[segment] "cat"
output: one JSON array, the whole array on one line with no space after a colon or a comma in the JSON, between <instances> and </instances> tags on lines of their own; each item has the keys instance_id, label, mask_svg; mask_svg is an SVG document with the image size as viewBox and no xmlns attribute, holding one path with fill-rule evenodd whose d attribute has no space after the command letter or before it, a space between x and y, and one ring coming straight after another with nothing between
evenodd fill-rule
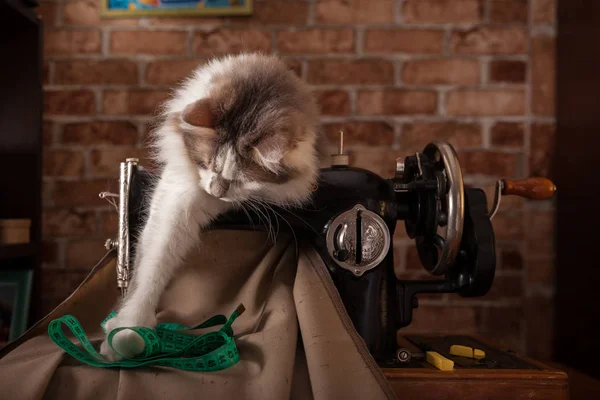
<instances>
[{"instance_id":1,"label":"cat","mask_svg":"<svg viewBox=\"0 0 600 400\"><path fill-rule=\"evenodd\" d=\"M220 215L249 201L256 200L283 207L301 205L307 201L316 182L325 144L318 130L319 109L310 88L276 56L254 53L244 53L214 59L194 70L161 107L160 120L152 134L153 157L162 169L149 203L148 217L139 237L131 282L126 296L119 305L116 316L107 322L107 332L120 327L142 326L152 328L156 325L156 311L161 295L188 252L198 245L199 233ZM116 333L111 344L124 357L133 357L143 352L144 342L135 332L127 330ZM120 359L104 339L99 352L112 361Z\"/></svg>"}]
</instances>

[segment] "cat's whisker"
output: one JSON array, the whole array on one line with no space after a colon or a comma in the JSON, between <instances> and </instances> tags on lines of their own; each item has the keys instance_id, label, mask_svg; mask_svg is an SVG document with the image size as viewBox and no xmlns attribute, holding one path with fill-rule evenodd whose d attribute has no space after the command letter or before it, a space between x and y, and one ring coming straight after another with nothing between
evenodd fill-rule
<instances>
[{"instance_id":1,"label":"cat's whisker","mask_svg":"<svg viewBox=\"0 0 600 400\"><path fill-rule=\"evenodd\" d=\"M272 227L268 218L264 213L258 206L259 205L255 203L251 201L251 202L247 203L255 210L259 219L263 224L267 230L267 241L269 241L271 237L271 233Z\"/></svg>"},{"instance_id":2,"label":"cat's whisker","mask_svg":"<svg viewBox=\"0 0 600 400\"><path fill-rule=\"evenodd\" d=\"M269 213L269 211L271 211L275 214L276 214L272 207L266 202L264 200L260 199L255 199L257 200L259 204L261 204L267 213L268 215ZM278 235L280 230L279 221L277 217L275 215L275 219L277 226L277 227L275 235L273 239L276 240L276 238Z\"/></svg>"},{"instance_id":3,"label":"cat's whisker","mask_svg":"<svg viewBox=\"0 0 600 400\"><path fill-rule=\"evenodd\" d=\"M272 224L270 217L270 211L272 211L272 208L265 202L261 199L258 199L258 198L254 200L261 206L262 206L269 217L271 224ZM275 218L277 225L277 229L276 234L274 231L274 235L273 240L275 240L279 232L279 222L277 218Z\"/></svg>"},{"instance_id":4,"label":"cat's whisker","mask_svg":"<svg viewBox=\"0 0 600 400\"><path fill-rule=\"evenodd\" d=\"M302 222L316 234L319 234L314 228L311 224L309 224L306 220L302 218L297 214L291 211L290 209L282 207L281 210L287 212Z\"/></svg>"},{"instance_id":5,"label":"cat's whisker","mask_svg":"<svg viewBox=\"0 0 600 400\"><path fill-rule=\"evenodd\" d=\"M273 213L280 217L288 226L289 227L294 238L294 241L296 249L297 251L298 246L298 242L297 237L294 230L292 226L286 218L269 205L269 207Z\"/></svg>"},{"instance_id":6,"label":"cat's whisker","mask_svg":"<svg viewBox=\"0 0 600 400\"><path fill-rule=\"evenodd\" d=\"M252 225L254 231L256 228L254 222L251 216L247 210L244 206L244 202L240 201L238 202L237 202L239 206L245 214Z\"/></svg>"},{"instance_id":7,"label":"cat's whisker","mask_svg":"<svg viewBox=\"0 0 600 400\"><path fill-rule=\"evenodd\" d=\"M282 215L273 209L272 209L274 213L280 216L284 223L285 222L290 228L291 233L292 231L292 235L294 238L294 245L296 248L296 254L298 251L298 238L296 237L296 233L294 230L294 229L287 219L284 218L283 215Z\"/></svg>"}]
</instances>

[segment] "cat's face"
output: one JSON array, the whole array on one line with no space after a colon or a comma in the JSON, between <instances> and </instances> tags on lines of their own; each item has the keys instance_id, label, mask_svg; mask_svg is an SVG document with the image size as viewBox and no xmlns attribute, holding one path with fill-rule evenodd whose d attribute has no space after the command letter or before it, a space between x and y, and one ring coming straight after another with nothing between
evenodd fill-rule
<instances>
[{"instance_id":1,"label":"cat's face","mask_svg":"<svg viewBox=\"0 0 600 400\"><path fill-rule=\"evenodd\" d=\"M287 141L283 133L258 139L255 144L242 138L235 141L228 141L222 140L226 134L213 130L195 134L184 133L184 139L190 155L197 169L200 178L199 183L206 192L225 201L241 201L253 198L261 198L267 196L269 190L276 186L282 186L297 178L302 172L302 165L293 162L293 153L300 151Z\"/></svg>"},{"instance_id":2,"label":"cat's face","mask_svg":"<svg viewBox=\"0 0 600 400\"><path fill-rule=\"evenodd\" d=\"M178 116L176 121L188 154L198 171L200 186L208 193L225 201L264 200L281 204L305 194L314 181L318 170L314 147L315 143L316 107L312 95L285 66L273 63L272 59L259 59L254 64L246 62L242 73L230 74L215 78L209 95L188 104Z\"/></svg>"}]
</instances>

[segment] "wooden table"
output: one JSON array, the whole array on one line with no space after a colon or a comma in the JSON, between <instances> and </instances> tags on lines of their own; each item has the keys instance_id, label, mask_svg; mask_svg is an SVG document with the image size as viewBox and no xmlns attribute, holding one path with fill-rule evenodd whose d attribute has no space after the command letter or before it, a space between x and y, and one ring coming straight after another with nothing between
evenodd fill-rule
<instances>
[{"instance_id":1,"label":"wooden table","mask_svg":"<svg viewBox=\"0 0 600 400\"><path fill-rule=\"evenodd\" d=\"M399 368L382 368L384 374L394 389L399 399L408 400L412 399L425 400L448 400L452 399L463 400L500 400L523 399L565 400L570 399L569 392L569 382L567 373L560 369L532 359L504 352L500 347L495 349L528 364L527 368L519 369L512 369L504 367L500 369L476 369L464 368L455 363L454 371L441 371L423 361L412 362L411 365ZM494 346L480 337L465 337L475 340L485 342L487 346ZM442 354L450 358L449 354Z\"/></svg>"}]
</instances>

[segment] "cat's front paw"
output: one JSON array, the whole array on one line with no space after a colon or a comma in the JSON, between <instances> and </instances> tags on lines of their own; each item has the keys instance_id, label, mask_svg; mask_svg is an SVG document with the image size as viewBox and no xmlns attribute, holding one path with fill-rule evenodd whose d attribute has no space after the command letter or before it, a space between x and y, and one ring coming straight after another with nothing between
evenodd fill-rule
<instances>
[{"instance_id":1,"label":"cat's front paw","mask_svg":"<svg viewBox=\"0 0 600 400\"><path fill-rule=\"evenodd\" d=\"M124 357L129 358L134 358L142 353L145 348L145 343L141 336L132 330L127 329L120 331L113 336L112 341L112 349L109 345L108 340L108 334L115 329L125 327L133 327L140 326L150 328L156 327L156 317L148 315L146 318L140 318L138 314L138 318L130 318L118 316L106 322L106 327L107 336L100 346L100 354L110 361L118 361Z\"/></svg>"}]
</instances>

